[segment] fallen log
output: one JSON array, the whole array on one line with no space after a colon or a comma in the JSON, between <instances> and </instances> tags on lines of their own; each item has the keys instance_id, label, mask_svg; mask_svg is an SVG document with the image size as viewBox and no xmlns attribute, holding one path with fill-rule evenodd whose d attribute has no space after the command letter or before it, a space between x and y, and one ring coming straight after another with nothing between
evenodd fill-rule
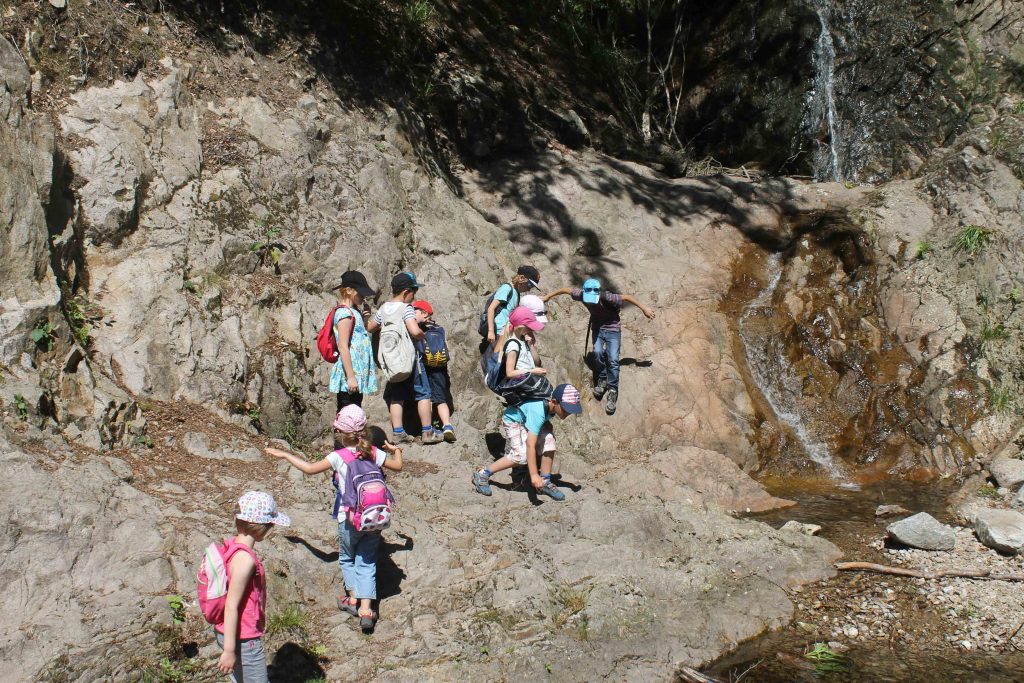
<instances>
[{"instance_id":1,"label":"fallen log","mask_svg":"<svg viewBox=\"0 0 1024 683\"><path fill-rule=\"evenodd\" d=\"M968 578L984 580L1024 581L1024 574L1017 573L1005 574L993 574L989 569L959 569L941 570L930 572L899 567L895 567L865 562L844 562L835 564L836 569L842 571L865 571L877 573L928 579L955 578Z\"/></svg>"}]
</instances>

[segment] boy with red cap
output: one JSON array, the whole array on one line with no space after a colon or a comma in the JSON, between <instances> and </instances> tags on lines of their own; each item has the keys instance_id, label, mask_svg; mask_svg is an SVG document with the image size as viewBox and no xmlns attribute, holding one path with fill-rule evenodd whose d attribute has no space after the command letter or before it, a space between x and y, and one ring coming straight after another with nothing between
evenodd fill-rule
<instances>
[{"instance_id":1,"label":"boy with red cap","mask_svg":"<svg viewBox=\"0 0 1024 683\"><path fill-rule=\"evenodd\" d=\"M454 429L451 424L450 387L450 380L447 367L450 360L450 353L448 349L445 330L433 321L433 309L430 303L425 300L417 300L412 304L416 314L416 319L424 333L424 338L416 342L417 351L423 360L430 389L431 400L442 426L441 430L433 429L433 438L441 438L450 443L456 441Z\"/></svg>"},{"instance_id":2,"label":"boy with red cap","mask_svg":"<svg viewBox=\"0 0 1024 683\"><path fill-rule=\"evenodd\" d=\"M489 467L473 472L472 481L477 492L489 496L492 492L488 481L494 473L517 466L527 465L531 483L537 491L559 502L566 497L550 482L555 448L550 419L555 414L561 419L581 412L579 391L569 384L562 384L555 388L549 399L530 400L507 407L503 413L502 427L506 440L505 453ZM528 340L533 338L532 333L540 331L545 327L527 307L519 306L510 313L511 338L504 345L500 362L505 364L505 378L512 379L526 374L543 375L547 372L540 364L535 345ZM538 449L541 456L538 470Z\"/></svg>"}]
</instances>

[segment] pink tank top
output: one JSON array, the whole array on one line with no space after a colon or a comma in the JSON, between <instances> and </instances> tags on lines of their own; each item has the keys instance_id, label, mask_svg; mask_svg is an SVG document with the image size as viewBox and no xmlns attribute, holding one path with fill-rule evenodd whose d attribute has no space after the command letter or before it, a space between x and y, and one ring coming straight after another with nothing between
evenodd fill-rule
<instances>
[{"instance_id":1,"label":"pink tank top","mask_svg":"<svg viewBox=\"0 0 1024 683\"><path fill-rule=\"evenodd\" d=\"M243 544L237 543L232 539L225 539L226 553L229 557L227 563L229 567L235 552L246 552L252 556L256 566L255 574L244 590L241 601L242 607L239 624L240 628L239 639L261 638L265 634L266 582L264 567L253 550ZM224 625L222 623L215 626L217 632L224 634Z\"/></svg>"}]
</instances>

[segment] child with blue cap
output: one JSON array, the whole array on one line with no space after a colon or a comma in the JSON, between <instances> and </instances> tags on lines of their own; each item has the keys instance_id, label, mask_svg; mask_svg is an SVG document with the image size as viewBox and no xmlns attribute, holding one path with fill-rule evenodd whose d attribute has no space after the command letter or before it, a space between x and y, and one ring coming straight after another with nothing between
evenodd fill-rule
<instances>
[{"instance_id":1,"label":"child with blue cap","mask_svg":"<svg viewBox=\"0 0 1024 683\"><path fill-rule=\"evenodd\" d=\"M590 314L590 332L594 341L594 353L596 378L593 393L595 399L600 400L607 395L605 407L608 416L616 412L619 384L621 329L620 311L623 304L627 303L638 307L648 319L655 319L655 312L628 294L619 294L603 289L599 280L592 278L585 281L581 288L567 287L553 291L542 298L546 302L557 296L567 294L575 301L583 302Z\"/></svg>"}]
</instances>

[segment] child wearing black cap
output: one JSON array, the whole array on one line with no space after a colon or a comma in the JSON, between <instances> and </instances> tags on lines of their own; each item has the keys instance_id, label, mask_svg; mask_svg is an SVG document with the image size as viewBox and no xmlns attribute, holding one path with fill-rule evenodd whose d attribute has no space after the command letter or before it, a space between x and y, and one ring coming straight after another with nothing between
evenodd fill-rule
<instances>
[{"instance_id":1,"label":"child wearing black cap","mask_svg":"<svg viewBox=\"0 0 1024 683\"><path fill-rule=\"evenodd\" d=\"M422 432L422 444L438 443L442 438L434 433L431 420L432 411L431 392L422 357L416 352L411 376L399 382L388 382L382 396L389 408L393 431L393 441L400 444L415 441L414 437L406 432L403 425L403 404L408 401L416 401ZM424 339L424 334L416 320L415 312L411 304L421 284L411 272L400 272L391 281L392 298L381 306L365 327L371 334L380 329L386 319L400 319L404 324L410 338L415 342Z\"/></svg>"},{"instance_id":2,"label":"child wearing black cap","mask_svg":"<svg viewBox=\"0 0 1024 683\"><path fill-rule=\"evenodd\" d=\"M378 294L369 286L364 275L357 271L347 271L342 275L341 282L336 289L338 303L334 311L332 323L338 349L338 358L331 370L329 390L336 394L337 411L349 404L361 406L364 395L376 393L378 385L371 340L365 326L362 310L366 299L374 297Z\"/></svg>"},{"instance_id":3,"label":"child wearing black cap","mask_svg":"<svg viewBox=\"0 0 1024 683\"><path fill-rule=\"evenodd\" d=\"M486 310L487 319L486 328L486 344L482 345L482 350L486 350L487 346L493 344L508 322L508 316L520 303L520 295L538 286L540 275L538 269L529 265L521 265L510 282L502 285L496 290L492 299Z\"/></svg>"}]
</instances>

